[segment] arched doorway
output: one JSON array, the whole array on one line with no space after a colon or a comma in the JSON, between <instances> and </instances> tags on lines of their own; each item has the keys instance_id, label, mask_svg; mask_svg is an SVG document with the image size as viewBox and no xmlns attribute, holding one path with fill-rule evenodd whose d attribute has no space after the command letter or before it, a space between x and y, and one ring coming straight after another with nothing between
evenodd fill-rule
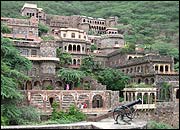
<instances>
[{"instance_id":1,"label":"arched doorway","mask_svg":"<svg viewBox=\"0 0 180 130\"><path fill-rule=\"evenodd\" d=\"M176 94L176 99L179 99L179 89L177 89Z\"/></svg>"},{"instance_id":2,"label":"arched doorway","mask_svg":"<svg viewBox=\"0 0 180 130\"><path fill-rule=\"evenodd\" d=\"M52 107L54 99L55 98L51 97L49 99L50 106Z\"/></svg>"},{"instance_id":3,"label":"arched doorway","mask_svg":"<svg viewBox=\"0 0 180 130\"><path fill-rule=\"evenodd\" d=\"M37 89L40 89L40 85L41 87L40 81L36 81L35 80L34 85L33 87Z\"/></svg>"},{"instance_id":4,"label":"arched doorway","mask_svg":"<svg viewBox=\"0 0 180 130\"><path fill-rule=\"evenodd\" d=\"M31 81L27 81L26 84L26 90L32 90L32 82Z\"/></svg>"},{"instance_id":5,"label":"arched doorway","mask_svg":"<svg viewBox=\"0 0 180 130\"><path fill-rule=\"evenodd\" d=\"M43 80L43 87L45 90L48 86L52 86L52 81L50 80Z\"/></svg>"},{"instance_id":6,"label":"arched doorway","mask_svg":"<svg viewBox=\"0 0 180 130\"><path fill-rule=\"evenodd\" d=\"M138 84L142 83L141 82L141 79L138 79Z\"/></svg>"},{"instance_id":7,"label":"arched doorway","mask_svg":"<svg viewBox=\"0 0 180 130\"><path fill-rule=\"evenodd\" d=\"M63 86L61 81L56 81L55 85L56 87L56 89L60 90L64 90Z\"/></svg>"},{"instance_id":8,"label":"arched doorway","mask_svg":"<svg viewBox=\"0 0 180 130\"><path fill-rule=\"evenodd\" d=\"M145 84L149 84L149 81L146 77L145 82Z\"/></svg>"},{"instance_id":9,"label":"arched doorway","mask_svg":"<svg viewBox=\"0 0 180 130\"><path fill-rule=\"evenodd\" d=\"M102 96L98 94L99 95L95 95L93 98L92 105L93 108L102 108L103 106L103 101Z\"/></svg>"}]
</instances>

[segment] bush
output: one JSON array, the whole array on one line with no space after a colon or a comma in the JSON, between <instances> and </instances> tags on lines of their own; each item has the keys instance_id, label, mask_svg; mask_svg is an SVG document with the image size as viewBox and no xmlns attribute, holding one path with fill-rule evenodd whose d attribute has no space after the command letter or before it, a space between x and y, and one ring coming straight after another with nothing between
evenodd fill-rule
<instances>
[{"instance_id":1,"label":"bush","mask_svg":"<svg viewBox=\"0 0 180 130\"><path fill-rule=\"evenodd\" d=\"M48 85L46 89L49 90L53 90L53 86L49 85L49 87Z\"/></svg>"},{"instance_id":2,"label":"bush","mask_svg":"<svg viewBox=\"0 0 180 130\"><path fill-rule=\"evenodd\" d=\"M9 120L8 119L7 117L1 116L1 124L2 126L7 125L8 125Z\"/></svg>"},{"instance_id":3,"label":"bush","mask_svg":"<svg viewBox=\"0 0 180 130\"><path fill-rule=\"evenodd\" d=\"M119 102L123 102L124 100L124 98L123 97L119 97Z\"/></svg>"},{"instance_id":4,"label":"bush","mask_svg":"<svg viewBox=\"0 0 180 130\"><path fill-rule=\"evenodd\" d=\"M17 119L18 123L19 124L32 124L34 122L40 122L40 114L37 110L37 109L31 106L24 106L20 108L21 113L18 120Z\"/></svg>"},{"instance_id":5,"label":"bush","mask_svg":"<svg viewBox=\"0 0 180 130\"><path fill-rule=\"evenodd\" d=\"M39 22L38 27L39 36L43 36L42 35L47 33L49 31L49 27L41 23L40 24Z\"/></svg>"},{"instance_id":6,"label":"bush","mask_svg":"<svg viewBox=\"0 0 180 130\"><path fill-rule=\"evenodd\" d=\"M80 110L73 105L71 105L68 111L69 112L58 111L57 108L58 108L57 105L59 105L55 102L54 104L53 102L53 110L52 115L49 122L47 122L47 123L51 122L49 123L56 123L58 122L59 124L70 123L75 122L82 121L86 119L86 115L84 113L80 112Z\"/></svg>"},{"instance_id":7,"label":"bush","mask_svg":"<svg viewBox=\"0 0 180 130\"><path fill-rule=\"evenodd\" d=\"M155 121L150 121L149 123L148 121L147 128L150 129L172 129L173 127L167 124L160 122L159 123Z\"/></svg>"},{"instance_id":8,"label":"bush","mask_svg":"<svg viewBox=\"0 0 180 130\"><path fill-rule=\"evenodd\" d=\"M42 36L41 39L42 37L43 41L55 40L56 39L52 36Z\"/></svg>"}]
</instances>

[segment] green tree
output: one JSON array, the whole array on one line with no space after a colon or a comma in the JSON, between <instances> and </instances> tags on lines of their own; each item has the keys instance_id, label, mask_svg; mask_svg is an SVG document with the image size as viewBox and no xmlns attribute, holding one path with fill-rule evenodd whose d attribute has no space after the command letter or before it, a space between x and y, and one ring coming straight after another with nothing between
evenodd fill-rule
<instances>
[{"instance_id":1,"label":"green tree","mask_svg":"<svg viewBox=\"0 0 180 130\"><path fill-rule=\"evenodd\" d=\"M9 27L5 24L1 23L1 32L4 33L11 33L11 31Z\"/></svg>"},{"instance_id":2,"label":"green tree","mask_svg":"<svg viewBox=\"0 0 180 130\"><path fill-rule=\"evenodd\" d=\"M17 104L18 101L23 99L23 97L18 88L17 88L24 80L28 80L29 78L20 71L26 71L30 69L32 65L32 64L29 60L22 56L21 57L17 49L13 47L11 41L7 38L1 38L1 99L1 116L6 120L5 123L6 124L14 123L17 124L21 113L20 109L18 109ZM4 122L2 119L1 122Z\"/></svg>"},{"instance_id":3,"label":"green tree","mask_svg":"<svg viewBox=\"0 0 180 130\"><path fill-rule=\"evenodd\" d=\"M97 50L97 46L98 45L95 44L91 45L90 50L91 48L91 52L94 52L92 51Z\"/></svg>"},{"instance_id":4,"label":"green tree","mask_svg":"<svg viewBox=\"0 0 180 130\"><path fill-rule=\"evenodd\" d=\"M86 74L94 76L94 72L98 71L99 70L103 69L100 64L96 61L94 61L94 56L90 55L82 59L82 64L81 62L80 70L85 72Z\"/></svg>"},{"instance_id":5,"label":"green tree","mask_svg":"<svg viewBox=\"0 0 180 130\"><path fill-rule=\"evenodd\" d=\"M56 54L60 61L59 60L59 65L62 67L66 67L71 64L72 60L72 58L71 54L70 54L66 52L62 52L62 49L57 48L59 49L56 50Z\"/></svg>"},{"instance_id":6,"label":"green tree","mask_svg":"<svg viewBox=\"0 0 180 130\"><path fill-rule=\"evenodd\" d=\"M120 71L116 69L109 68L105 68L105 69L96 73L97 77L98 77L98 81L105 85L106 85L108 90L117 90L121 91L125 86L128 82L128 81L130 78L130 77L125 75Z\"/></svg>"},{"instance_id":7,"label":"green tree","mask_svg":"<svg viewBox=\"0 0 180 130\"><path fill-rule=\"evenodd\" d=\"M40 37L44 34L48 33L49 29L49 27L48 26L43 24L44 23L39 23L38 26L38 32Z\"/></svg>"},{"instance_id":8,"label":"green tree","mask_svg":"<svg viewBox=\"0 0 180 130\"><path fill-rule=\"evenodd\" d=\"M84 72L82 71L76 70L69 68L61 68L58 72L58 77L60 77L65 83L70 85L71 89L76 86L75 85L75 84L79 84L82 78L86 76Z\"/></svg>"}]
</instances>

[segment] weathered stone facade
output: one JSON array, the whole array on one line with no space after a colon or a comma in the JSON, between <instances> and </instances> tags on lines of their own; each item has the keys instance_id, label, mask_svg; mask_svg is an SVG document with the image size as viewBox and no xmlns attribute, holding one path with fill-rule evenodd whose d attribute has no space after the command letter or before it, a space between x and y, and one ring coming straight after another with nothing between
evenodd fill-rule
<instances>
[{"instance_id":1,"label":"weathered stone facade","mask_svg":"<svg viewBox=\"0 0 180 130\"><path fill-rule=\"evenodd\" d=\"M35 106L38 108L43 112L47 114L50 114L52 111L52 103L56 101L59 105L59 108L62 110L66 110L70 107L69 106L73 104L78 107L78 105L85 103L87 103L87 108L86 108L81 111L88 112L93 112L93 107L95 111L102 110L107 110L114 108L118 103L119 93L118 91L104 90L68 90L70 91L62 90L28 90L26 92L28 96L27 98L29 105Z\"/></svg>"},{"instance_id":2,"label":"weathered stone facade","mask_svg":"<svg viewBox=\"0 0 180 130\"><path fill-rule=\"evenodd\" d=\"M65 52L72 54L72 62L69 67L76 69L80 67L83 58L90 55L90 54L95 56L95 61L99 63L103 67L109 67L118 69L131 77L130 83L139 83L143 82L147 84L152 84L157 86L158 90L157 96L161 88L161 83L165 81L166 82L179 81L179 73L174 72L174 62L173 57L166 56L162 56L157 53L146 53L142 50L136 49L136 52L131 52L127 54L123 54L118 49L124 47L124 38L117 28L112 28L119 23L117 23L118 17L111 17L106 19L89 17L76 15L74 16L58 16L45 14L42 8L37 8L37 5L25 4L21 11L23 16L30 16L29 19L1 18L1 21L6 24L12 30L12 34L2 34L3 37L7 37L13 39L14 43L13 44L19 50L21 55L26 57L32 61L33 65L32 69L25 73L32 78L30 81L25 81L21 89L36 95L34 98L29 97L30 104L36 105L45 111L51 112L51 108L48 96L53 96L51 100L55 100L60 103L60 108L62 105L63 94L67 96L68 102L71 101L77 105L79 101L77 95L82 96L82 98L87 98L91 109L93 107L92 103L93 99L92 93L96 93L100 95L95 98L98 100L95 105L104 106L102 107L108 109L118 105L119 97L118 92L108 91L105 86L92 79L84 79L82 82L89 85L92 91L83 91L79 92L71 90L69 91L63 91L65 88L65 84L56 74L58 68L57 64L60 59L56 57L56 49L61 48ZM50 29L46 36L53 36L55 40L43 41L38 35L38 25L41 21L50 28ZM171 101L174 101L180 97L178 95L179 91L179 85L171 87ZM93 44L97 45L97 50L91 53L91 45ZM52 91L46 91L49 86L53 86ZM39 100L39 102L30 101L31 99L36 101ZM90 36L90 32L94 32ZM72 92L73 95L69 94ZM101 100L104 102L99 102Z\"/></svg>"}]
</instances>

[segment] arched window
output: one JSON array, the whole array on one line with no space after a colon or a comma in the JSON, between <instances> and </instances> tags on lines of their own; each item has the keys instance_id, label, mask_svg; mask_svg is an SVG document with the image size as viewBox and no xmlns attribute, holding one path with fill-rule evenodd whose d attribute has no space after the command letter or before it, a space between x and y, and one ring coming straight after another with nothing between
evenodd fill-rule
<instances>
[{"instance_id":1,"label":"arched window","mask_svg":"<svg viewBox=\"0 0 180 130\"><path fill-rule=\"evenodd\" d=\"M167 64L165 67L165 71L168 72L168 68L169 69Z\"/></svg>"},{"instance_id":2,"label":"arched window","mask_svg":"<svg viewBox=\"0 0 180 130\"><path fill-rule=\"evenodd\" d=\"M77 45L77 51L80 51L80 45Z\"/></svg>"},{"instance_id":3,"label":"arched window","mask_svg":"<svg viewBox=\"0 0 180 130\"><path fill-rule=\"evenodd\" d=\"M80 59L77 60L77 65L80 65Z\"/></svg>"},{"instance_id":4,"label":"arched window","mask_svg":"<svg viewBox=\"0 0 180 130\"><path fill-rule=\"evenodd\" d=\"M154 78L151 78L150 81L151 84L155 83L154 82Z\"/></svg>"},{"instance_id":5,"label":"arched window","mask_svg":"<svg viewBox=\"0 0 180 130\"><path fill-rule=\"evenodd\" d=\"M85 22L85 19L83 19L83 22Z\"/></svg>"},{"instance_id":6,"label":"arched window","mask_svg":"<svg viewBox=\"0 0 180 130\"><path fill-rule=\"evenodd\" d=\"M128 60L129 58L129 60L133 58L130 56L129 56Z\"/></svg>"},{"instance_id":7,"label":"arched window","mask_svg":"<svg viewBox=\"0 0 180 130\"><path fill-rule=\"evenodd\" d=\"M163 72L163 66L161 64L160 68L160 72Z\"/></svg>"},{"instance_id":8,"label":"arched window","mask_svg":"<svg viewBox=\"0 0 180 130\"><path fill-rule=\"evenodd\" d=\"M126 73L129 73L129 69L126 69Z\"/></svg>"},{"instance_id":9,"label":"arched window","mask_svg":"<svg viewBox=\"0 0 180 130\"><path fill-rule=\"evenodd\" d=\"M72 51L72 46L71 43L68 47L68 51Z\"/></svg>"},{"instance_id":10,"label":"arched window","mask_svg":"<svg viewBox=\"0 0 180 130\"><path fill-rule=\"evenodd\" d=\"M75 33L72 33L71 36L71 38L75 38Z\"/></svg>"},{"instance_id":11,"label":"arched window","mask_svg":"<svg viewBox=\"0 0 180 130\"><path fill-rule=\"evenodd\" d=\"M73 59L73 65L76 65L76 59Z\"/></svg>"},{"instance_id":12,"label":"arched window","mask_svg":"<svg viewBox=\"0 0 180 130\"><path fill-rule=\"evenodd\" d=\"M140 67L138 67L137 70L137 72L140 72Z\"/></svg>"},{"instance_id":13,"label":"arched window","mask_svg":"<svg viewBox=\"0 0 180 130\"><path fill-rule=\"evenodd\" d=\"M138 84L142 83L141 82L141 79L138 79Z\"/></svg>"},{"instance_id":14,"label":"arched window","mask_svg":"<svg viewBox=\"0 0 180 130\"><path fill-rule=\"evenodd\" d=\"M158 65L155 65L155 71L158 71Z\"/></svg>"},{"instance_id":15,"label":"arched window","mask_svg":"<svg viewBox=\"0 0 180 130\"><path fill-rule=\"evenodd\" d=\"M76 51L76 45L73 45L73 51Z\"/></svg>"},{"instance_id":16,"label":"arched window","mask_svg":"<svg viewBox=\"0 0 180 130\"><path fill-rule=\"evenodd\" d=\"M149 81L146 77L145 82L146 85L147 83L148 85Z\"/></svg>"}]
</instances>

